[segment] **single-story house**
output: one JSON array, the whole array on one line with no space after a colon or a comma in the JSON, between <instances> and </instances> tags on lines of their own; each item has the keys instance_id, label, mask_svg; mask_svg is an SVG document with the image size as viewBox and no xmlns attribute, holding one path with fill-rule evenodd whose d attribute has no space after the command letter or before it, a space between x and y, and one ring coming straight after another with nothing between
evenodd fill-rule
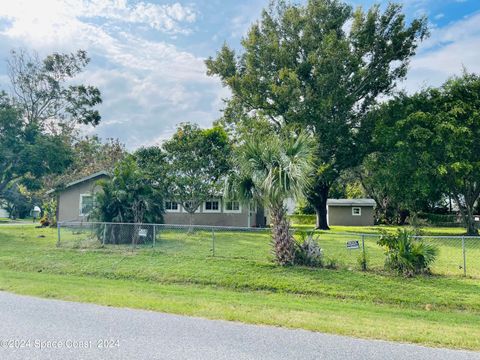
<instances>
[{"instance_id":1,"label":"single-story house","mask_svg":"<svg viewBox=\"0 0 480 360\"><path fill-rule=\"evenodd\" d=\"M329 225L348 226L374 226L374 209L376 204L373 199L327 199L327 217Z\"/></svg>"},{"instance_id":2,"label":"single-story house","mask_svg":"<svg viewBox=\"0 0 480 360\"><path fill-rule=\"evenodd\" d=\"M204 202L200 207L193 215L192 221L194 225L224 226L243 227L264 227L266 220L264 212L262 208L253 204L244 204L238 201L227 200L222 198L213 198ZM185 211L180 204L173 201L165 201L164 208L165 208L164 221L165 224L173 224L186 225L190 224L190 214Z\"/></svg>"},{"instance_id":3,"label":"single-story house","mask_svg":"<svg viewBox=\"0 0 480 360\"><path fill-rule=\"evenodd\" d=\"M98 190L97 181L109 178L109 174L105 171L101 171L67 184L63 189L59 191L57 199L58 203L58 221L86 221L90 212L92 211L94 203L94 195ZM53 193L52 189L47 193Z\"/></svg>"},{"instance_id":4,"label":"single-story house","mask_svg":"<svg viewBox=\"0 0 480 360\"><path fill-rule=\"evenodd\" d=\"M237 201L226 200L219 197L210 199L204 202L200 207L193 215L192 221L194 225L219 226L252 227L264 227L266 222L266 218L263 210L260 206L248 205L243 204ZM109 174L105 170L67 184L58 194L58 221L88 221L88 216L94 205L94 194L101 189L97 185L98 180L108 178ZM164 224L171 224L186 225L190 224L190 214L185 211L179 203L168 200L164 202L165 215L164 213Z\"/></svg>"}]
</instances>

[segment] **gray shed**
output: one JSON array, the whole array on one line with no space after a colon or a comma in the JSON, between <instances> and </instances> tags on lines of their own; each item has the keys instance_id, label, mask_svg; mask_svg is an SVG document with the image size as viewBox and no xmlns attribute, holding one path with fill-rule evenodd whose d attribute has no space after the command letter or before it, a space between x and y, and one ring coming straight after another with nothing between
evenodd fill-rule
<instances>
[{"instance_id":1,"label":"gray shed","mask_svg":"<svg viewBox=\"0 0 480 360\"><path fill-rule=\"evenodd\" d=\"M374 209L376 202L372 199L328 199L327 203L328 225L349 226L374 226Z\"/></svg>"}]
</instances>

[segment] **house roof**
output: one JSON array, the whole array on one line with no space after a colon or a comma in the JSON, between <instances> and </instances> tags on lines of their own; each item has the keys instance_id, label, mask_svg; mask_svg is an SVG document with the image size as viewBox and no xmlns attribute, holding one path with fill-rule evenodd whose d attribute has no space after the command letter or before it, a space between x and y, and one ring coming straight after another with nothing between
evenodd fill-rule
<instances>
[{"instance_id":1,"label":"house roof","mask_svg":"<svg viewBox=\"0 0 480 360\"><path fill-rule=\"evenodd\" d=\"M374 207L376 203L373 199L328 199L327 201L327 205L330 206L344 206L348 207L353 206L367 206Z\"/></svg>"},{"instance_id":2,"label":"house roof","mask_svg":"<svg viewBox=\"0 0 480 360\"><path fill-rule=\"evenodd\" d=\"M75 185L91 180L97 178L101 176L110 176L110 174L106 171L99 171L88 176L71 182L65 185L65 187L61 190L64 190ZM54 192L55 190L56 189L52 189L46 192L48 193L45 194L50 194Z\"/></svg>"}]
</instances>

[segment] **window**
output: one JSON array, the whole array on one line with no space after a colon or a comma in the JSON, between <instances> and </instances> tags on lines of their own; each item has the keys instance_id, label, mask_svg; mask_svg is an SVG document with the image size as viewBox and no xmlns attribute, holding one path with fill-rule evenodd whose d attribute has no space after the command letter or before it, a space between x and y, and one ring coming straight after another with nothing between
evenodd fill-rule
<instances>
[{"instance_id":1,"label":"window","mask_svg":"<svg viewBox=\"0 0 480 360\"><path fill-rule=\"evenodd\" d=\"M352 216L361 216L361 207L352 207Z\"/></svg>"},{"instance_id":2,"label":"window","mask_svg":"<svg viewBox=\"0 0 480 360\"><path fill-rule=\"evenodd\" d=\"M178 203L173 201L165 201L165 211L168 212L179 212L180 208Z\"/></svg>"},{"instance_id":3,"label":"window","mask_svg":"<svg viewBox=\"0 0 480 360\"><path fill-rule=\"evenodd\" d=\"M80 216L88 216L93 209L94 203L94 197L90 194L81 194L80 197Z\"/></svg>"},{"instance_id":4,"label":"window","mask_svg":"<svg viewBox=\"0 0 480 360\"><path fill-rule=\"evenodd\" d=\"M226 201L224 207L224 211L227 213L241 213L241 206L239 202L237 201Z\"/></svg>"},{"instance_id":5,"label":"window","mask_svg":"<svg viewBox=\"0 0 480 360\"><path fill-rule=\"evenodd\" d=\"M219 200L209 200L204 203L204 212L216 212L216 213L220 212Z\"/></svg>"},{"instance_id":6,"label":"window","mask_svg":"<svg viewBox=\"0 0 480 360\"><path fill-rule=\"evenodd\" d=\"M250 206L250 212L255 213L257 212L257 205L255 203L251 202L249 208Z\"/></svg>"}]
</instances>

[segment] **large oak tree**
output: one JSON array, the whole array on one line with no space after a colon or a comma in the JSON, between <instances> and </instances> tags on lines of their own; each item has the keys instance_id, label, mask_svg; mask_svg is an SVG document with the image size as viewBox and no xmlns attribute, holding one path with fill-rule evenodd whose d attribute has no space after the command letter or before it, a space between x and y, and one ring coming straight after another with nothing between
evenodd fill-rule
<instances>
[{"instance_id":1,"label":"large oak tree","mask_svg":"<svg viewBox=\"0 0 480 360\"><path fill-rule=\"evenodd\" d=\"M242 43L243 51L239 56L225 44L216 57L206 60L209 75L219 76L225 86L231 90L232 96L227 105L226 114L232 122L239 121L247 116L260 116L268 119L279 127L289 124L297 124L312 132L317 140L316 159L316 169L308 197L317 212L317 227L327 230L326 203L330 188L343 171L360 163L365 155L370 137L370 127L364 116L380 97L390 94L395 87L396 81L406 76L409 60L414 54L418 44L427 34L427 23L425 18L413 19L408 25L400 5L389 4L383 11L378 4L365 11L361 8L355 9L339 0L310 0L304 5L294 5L280 0L273 3L269 9L263 11L261 20L253 24Z\"/></svg>"}]
</instances>

